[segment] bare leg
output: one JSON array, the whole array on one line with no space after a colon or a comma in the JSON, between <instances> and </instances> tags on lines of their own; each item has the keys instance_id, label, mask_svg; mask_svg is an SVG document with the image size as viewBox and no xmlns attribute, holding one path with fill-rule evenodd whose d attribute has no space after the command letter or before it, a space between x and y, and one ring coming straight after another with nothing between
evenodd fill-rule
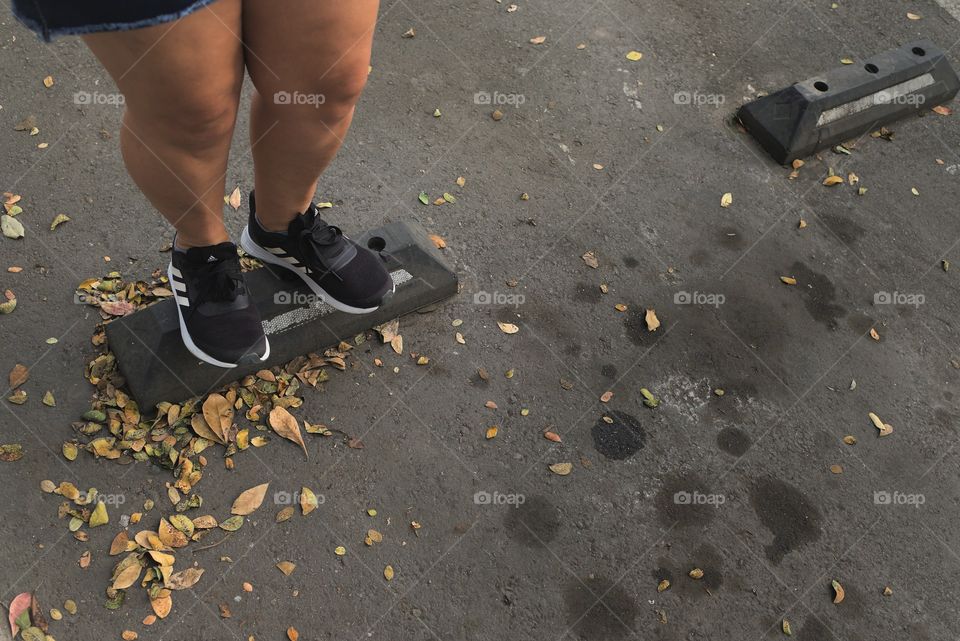
<instances>
[{"instance_id":1,"label":"bare leg","mask_svg":"<svg viewBox=\"0 0 960 641\"><path fill-rule=\"evenodd\" d=\"M312 0L284 0L281 7L268 0L243 0L243 37L246 48L246 65L257 91L252 103L251 126L257 200L257 217L267 230L285 231L290 220L307 208L315 193L318 179L341 145L351 122L355 106L367 79L378 0L358 0L323 2Z\"/></svg>"},{"instance_id":2,"label":"bare leg","mask_svg":"<svg viewBox=\"0 0 960 641\"><path fill-rule=\"evenodd\" d=\"M121 135L121 151L130 175L147 198L177 230L179 244L186 247L216 244L229 239L222 218L226 167L243 78L243 49L239 38L241 30L241 0L220 0L174 23L130 31L87 35L83 39L108 71L125 97L126 108Z\"/></svg>"}]
</instances>

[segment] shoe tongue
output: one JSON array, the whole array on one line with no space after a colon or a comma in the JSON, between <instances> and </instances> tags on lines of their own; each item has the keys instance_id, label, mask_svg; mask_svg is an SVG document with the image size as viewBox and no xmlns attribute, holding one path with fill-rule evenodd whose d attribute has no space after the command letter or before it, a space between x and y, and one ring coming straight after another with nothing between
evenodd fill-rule
<instances>
[{"instance_id":1,"label":"shoe tongue","mask_svg":"<svg viewBox=\"0 0 960 641\"><path fill-rule=\"evenodd\" d=\"M191 248L186 252L187 258L190 262L198 264L204 264L216 262L237 257L237 249L235 244L231 242L223 242L215 245Z\"/></svg>"}]
</instances>

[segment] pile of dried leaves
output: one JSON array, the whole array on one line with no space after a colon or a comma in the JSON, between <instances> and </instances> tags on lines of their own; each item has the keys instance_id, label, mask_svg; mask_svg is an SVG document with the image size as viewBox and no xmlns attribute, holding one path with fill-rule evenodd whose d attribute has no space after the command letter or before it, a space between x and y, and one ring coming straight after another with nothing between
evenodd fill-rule
<instances>
[{"instance_id":1,"label":"pile of dried leaves","mask_svg":"<svg viewBox=\"0 0 960 641\"><path fill-rule=\"evenodd\" d=\"M85 376L96 389L89 410L72 426L75 436L62 444L63 457L73 462L81 451L122 464L146 460L171 471L172 478L165 486L171 513L157 515L155 529L144 529L131 536L125 527L140 523L156 506L148 499L142 510L122 519L124 529L113 538L110 555L124 555L114 568L105 606L114 610L122 605L127 590L138 583L147 593L154 612L143 621L146 625L170 613L173 591L190 588L199 580L204 570L194 566L175 572L175 551L216 531L235 532L243 525L243 518L261 505L267 484L246 491L234 504L231 517L219 522L213 515L188 515L203 506L203 498L196 491L211 452L222 458L227 469L234 469L236 456L247 449L267 446L273 433L296 444L307 454L303 432L325 436L341 435L351 448L362 448L362 442L338 431L303 420L303 428L290 410L302 406L301 391L329 380L328 367L344 370L352 345L345 342L320 354L310 353L283 365L257 372L205 396L180 403L161 402L154 408L141 408L127 392L114 355L106 349L92 360L85 369ZM158 269L149 281L125 282L119 272L81 282L77 291L78 300L98 308L104 321L123 316L171 295L165 275ZM45 480L40 489L67 499L59 507L59 517L68 519L68 527L79 541L89 540L84 529L109 523L107 503L94 487L84 492L70 483ZM301 489L301 508L304 516L316 507L316 496L307 488ZM101 323L91 340L95 346L106 346L105 331ZM3 455L10 458L22 456L22 450L3 450ZM25 381L28 374L26 368L16 376ZM357 345L367 339L361 334L355 341ZM254 266L247 258L246 267Z\"/></svg>"}]
</instances>

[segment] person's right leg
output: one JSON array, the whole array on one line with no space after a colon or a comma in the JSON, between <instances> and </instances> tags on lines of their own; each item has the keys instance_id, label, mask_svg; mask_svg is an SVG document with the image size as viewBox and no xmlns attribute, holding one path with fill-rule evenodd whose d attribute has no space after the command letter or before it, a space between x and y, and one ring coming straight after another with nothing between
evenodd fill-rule
<instances>
[{"instance_id":1,"label":"person's right leg","mask_svg":"<svg viewBox=\"0 0 960 641\"><path fill-rule=\"evenodd\" d=\"M157 26L128 31L97 33L82 38L113 78L125 99L126 108L120 137L122 153L130 175L147 198L177 230L177 244L184 247L212 245L229 239L222 221L224 187L229 148L235 124L244 72L243 48L239 38L241 23L241 0L220 0L179 20Z\"/></svg>"},{"instance_id":2,"label":"person's right leg","mask_svg":"<svg viewBox=\"0 0 960 641\"><path fill-rule=\"evenodd\" d=\"M167 272L177 305L182 338L187 349L201 361L224 368L268 359L269 349L258 312L247 293L235 245L230 242L222 218L225 175L244 74L240 0L220 0L179 20L150 28L90 35L83 39L114 79L125 98L126 108L121 135L121 147L128 172L149 200L177 230L176 243Z\"/></svg>"}]
</instances>

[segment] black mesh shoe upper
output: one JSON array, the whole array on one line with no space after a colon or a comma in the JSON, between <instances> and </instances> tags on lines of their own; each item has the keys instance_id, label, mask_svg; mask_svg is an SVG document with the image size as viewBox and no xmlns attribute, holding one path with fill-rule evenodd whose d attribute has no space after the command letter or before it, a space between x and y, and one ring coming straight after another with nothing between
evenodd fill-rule
<instances>
[{"instance_id":1,"label":"black mesh shoe upper","mask_svg":"<svg viewBox=\"0 0 960 641\"><path fill-rule=\"evenodd\" d=\"M172 288L175 294L190 338L199 349L218 360L233 364L256 361L266 352L266 342L259 313L251 301L241 271L236 246L228 241L214 246L190 248L186 252L172 251Z\"/></svg>"}]
</instances>

